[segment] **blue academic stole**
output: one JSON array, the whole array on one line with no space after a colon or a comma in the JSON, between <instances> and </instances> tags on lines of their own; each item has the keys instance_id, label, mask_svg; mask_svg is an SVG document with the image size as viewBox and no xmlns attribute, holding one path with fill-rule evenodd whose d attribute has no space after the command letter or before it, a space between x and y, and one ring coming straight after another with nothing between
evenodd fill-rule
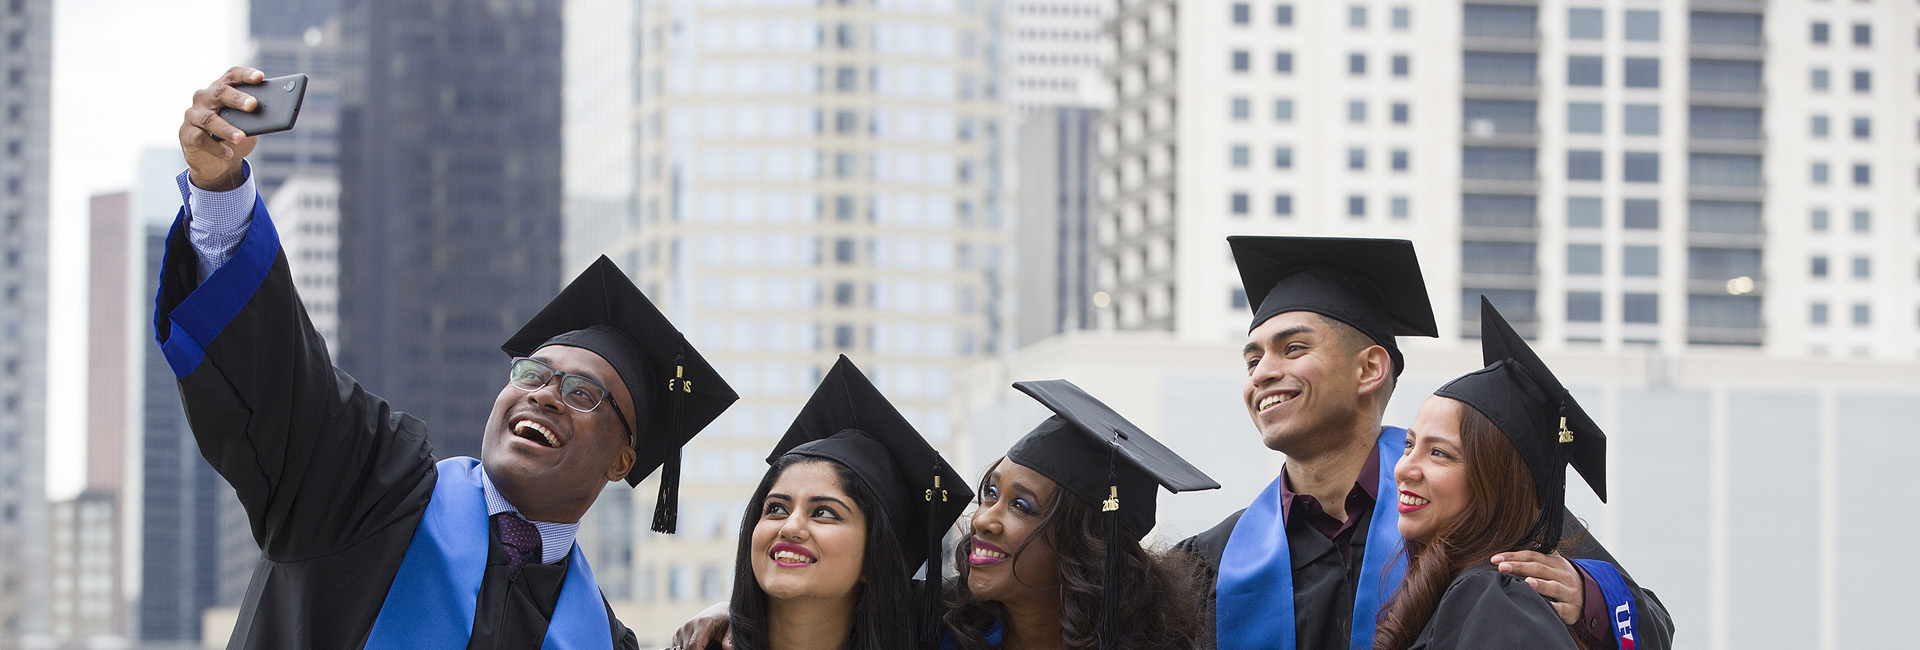
<instances>
[{"instance_id":1,"label":"blue academic stole","mask_svg":"<svg viewBox=\"0 0 1920 650\"><path fill-rule=\"evenodd\" d=\"M1615 566L1604 561L1588 559L1572 559L1573 563L1579 565L1600 589L1609 609L1613 636L1617 640L1617 650L1634 650L1636 645L1637 611L1633 597L1624 579Z\"/></svg>"},{"instance_id":2,"label":"blue academic stole","mask_svg":"<svg viewBox=\"0 0 1920 650\"><path fill-rule=\"evenodd\" d=\"M432 495L365 645L368 650L440 649L465 650L471 635L478 596L488 560L491 524L481 485L479 460L458 456L437 462L438 478ZM542 647L548 650L598 649L611 650L610 624L596 582L577 544L570 551L569 567Z\"/></svg>"},{"instance_id":3,"label":"blue academic stole","mask_svg":"<svg viewBox=\"0 0 1920 650\"><path fill-rule=\"evenodd\" d=\"M1281 498L1283 477L1275 479L1237 521L1221 557L1216 588L1216 637L1219 650L1276 648L1291 650L1297 648L1292 571ZM1392 473L1396 461L1405 451L1405 429L1383 426L1377 442L1379 457L1378 495L1366 539L1363 563L1355 593L1350 639L1353 648L1372 649L1379 610L1403 579L1405 562L1393 562L1402 542L1397 526L1397 484Z\"/></svg>"}]
</instances>

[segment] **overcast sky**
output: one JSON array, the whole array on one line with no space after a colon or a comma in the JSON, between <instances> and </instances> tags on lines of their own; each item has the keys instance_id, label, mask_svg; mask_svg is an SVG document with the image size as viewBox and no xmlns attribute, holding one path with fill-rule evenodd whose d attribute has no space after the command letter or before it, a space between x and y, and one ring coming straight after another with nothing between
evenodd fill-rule
<instances>
[{"instance_id":1,"label":"overcast sky","mask_svg":"<svg viewBox=\"0 0 1920 650\"><path fill-rule=\"evenodd\" d=\"M204 86L230 66L244 62L245 7L243 0L58 0L54 4L50 264L49 383L67 385L85 380L86 246L88 196L131 189L140 152L155 147L175 147L176 129L193 90ZM84 481L84 415L89 405L78 397L61 398L63 391L48 390L48 496L58 499L76 494Z\"/></svg>"}]
</instances>

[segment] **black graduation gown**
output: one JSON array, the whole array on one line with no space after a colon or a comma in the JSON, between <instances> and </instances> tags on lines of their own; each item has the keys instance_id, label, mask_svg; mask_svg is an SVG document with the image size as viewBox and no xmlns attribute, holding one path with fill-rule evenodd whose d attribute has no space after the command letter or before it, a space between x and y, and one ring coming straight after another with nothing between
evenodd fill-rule
<instances>
[{"instance_id":1,"label":"black graduation gown","mask_svg":"<svg viewBox=\"0 0 1920 650\"><path fill-rule=\"evenodd\" d=\"M1344 563L1334 543L1310 525L1288 525L1287 534L1295 585L1294 603L1297 647L1303 650L1345 650L1349 642L1353 604L1365 547L1365 532L1372 516L1370 510L1359 513L1351 544L1351 560ZM1563 538L1582 540L1562 550L1566 557L1603 560L1619 568L1635 598L1638 616L1637 647L1641 650L1668 650L1672 641L1672 622L1654 592L1641 589L1627 573L1569 512L1564 517ZM1200 558L1202 596L1206 614L1202 648L1215 648L1213 608L1218 569L1230 535L1245 510L1238 511L1210 529L1180 542L1177 548Z\"/></svg>"},{"instance_id":2,"label":"black graduation gown","mask_svg":"<svg viewBox=\"0 0 1920 650\"><path fill-rule=\"evenodd\" d=\"M263 280L248 294L243 283L216 283L218 273L193 306L204 306L216 293L242 303L235 317L202 342L204 356L177 382L192 431L203 456L235 489L262 553L238 615L229 648L362 648L429 500L438 475L423 421L392 410L384 400L365 392L352 377L332 366L323 340L314 330L293 287L285 257L280 251L256 247L253 252L273 256ZM498 544L485 572L471 647L538 647L557 594L558 577L543 610L515 592ZM198 260L179 221L168 241L155 318L163 346L174 332L168 318L198 287ZM564 576L565 566L526 567L518 577L522 593L541 581L541 573ZM608 609L615 648L637 648L635 637ZM248 238L261 238L264 225L256 223Z\"/></svg>"},{"instance_id":3,"label":"black graduation gown","mask_svg":"<svg viewBox=\"0 0 1920 650\"><path fill-rule=\"evenodd\" d=\"M1578 650L1577 644L1550 604L1521 579L1499 572L1491 563L1474 565L1464 570L1451 581L1431 619L1408 650L1503 649Z\"/></svg>"}]
</instances>

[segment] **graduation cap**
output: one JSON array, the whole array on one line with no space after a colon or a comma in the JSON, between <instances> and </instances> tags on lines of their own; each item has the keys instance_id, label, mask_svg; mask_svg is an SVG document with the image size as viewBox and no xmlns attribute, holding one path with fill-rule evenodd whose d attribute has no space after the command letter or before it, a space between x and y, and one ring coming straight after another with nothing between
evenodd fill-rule
<instances>
[{"instance_id":1,"label":"graduation cap","mask_svg":"<svg viewBox=\"0 0 1920 650\"><path fill-rule=\"evenodd\" d=\"M1277 314L1293 311L1307 311L1321 314L1352 326L1389 352L1396 378L1404 370L1404 359L1394 340L1396 336L1438 337L1438 330L1412 243L1401 239L1259 236L1240 235L1227 237L1254 315L1249 332Z\"/></svg>"},{"instance_id":2,"label":"graduation cap","mask_svg":"<svg viewBox=\"0 0 1920 650\"><path fill-rule=\"evenodd\" d=\"M924 562L930 562L927 573L929 584L939 584L939 546L947 530L974 497L966 483L845 355L839 357L767 460L770 465L783 455L797 454L838 461L869 486L880 499L910 574Z\"/></svg>"},{"instance_id":3,"label":"graduation cap","mask_svg":"<svg viewBox=\"0 0 1920 650\"><path fill-rule=\"evenodd\" d=\"M603 254L500 347L511 356L529 356L542 346L561 345L580 347L600 355L615 369L628 391L637 413L633 441L637 461L625 478L633 486L661 467L661 484L652 527L656 532L675 532L681 447L738 399L738 395L616 264Z\"/></svg>"},{"instance_id":4,"label":"graduation cap","mask_svg":"<svg viewBox=\"0 0 1920 650\"><path fill-rule=\"evenodd\" d=\"M1564 466L1570 463L1605 502L1605 434L1529 346L1483 295L1481 301L1482 343L1484 368L1460 377L1440 388L1434 394L1459 400L1483 414L1499 428L1520 455L1534 478L1541 516L1525 540L1538 542L1535 547L1545 553L1559 545L1566 479Z\"/></svg>"},{"instance_id":5,"label":"graduation cap","mask_svg":"<svg viewBox=\"0 0 1920 650\"><path fill-rule=\"evenodd\" d=\"M1118 600L1131 592L1122 583L1118 553L1114 552L1122 534L1137 542L1155 526L1156 487L1164 486L1171 492L1217 489L1219 484L1093 396L1066 380L1016 382L1012 386L1056 412L1008 450L1006 458L1050 478L1083 502L1101 507L1107 523L1107 546L1105 586L1114 597L1102 597L1102 614L1097 628L1102 648L1111 648L1118 642L1115 631Z\"/></svg>"}]
</instances>

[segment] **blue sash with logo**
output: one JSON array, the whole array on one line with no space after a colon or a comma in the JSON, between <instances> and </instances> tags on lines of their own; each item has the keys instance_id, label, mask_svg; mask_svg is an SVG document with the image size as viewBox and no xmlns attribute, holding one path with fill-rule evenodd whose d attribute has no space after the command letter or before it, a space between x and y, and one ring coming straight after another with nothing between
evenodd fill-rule
<instances>
[{"instance_id":1,"label":"blue sash with logo","mask_svg":"<svg viewBox=\"0 0 1920 650\"><path fill-rule=\"evenodd\" d=\"M1588 559L1572 559L1599 587L1608 607L1618 650L1634 650L1636 643L1637 612L1633 596L1624 579L1615 566L1604 561Z\"/></svg>"},{"instance_id":2,"label":"blue sash with logo","mask_svg":"<svg viewBox=\"0 0 1920 650\"><path fill-rule=\"evenodd\" d=\"M1281 498L1283 476L1274 480L1240 518L1226 544L1220 563L1216 591L1216 637L1218 649L1296 649L1293 579ZM1397 484L1392 473L1396 461L1405 451L1405 429L1383 426L1377 444L1379 459L1378 495L1368 530L1355 597L1350 638L1354 648L1372 649L1378 611L1404 578L1405 562L1393 562L1402 541L1397 526Z\"/></svg>"},{"instance_id":3,"label":"blue sash with logo","mask_svg":"<svg viewBox=\"0 0 1920 650\"><path fill-rule=\"evenodd\" d=\"M437 463L438 477L432 496L364 647L370 650L440 649L465 650L471 635L478 595L486 568L490 541L490 522L481 484L479 460L457 456ZM548 650L612 650L610 624L597 584L577 544L570 551L569 567L542 647Z\"/></svg>"}]
</instances>

